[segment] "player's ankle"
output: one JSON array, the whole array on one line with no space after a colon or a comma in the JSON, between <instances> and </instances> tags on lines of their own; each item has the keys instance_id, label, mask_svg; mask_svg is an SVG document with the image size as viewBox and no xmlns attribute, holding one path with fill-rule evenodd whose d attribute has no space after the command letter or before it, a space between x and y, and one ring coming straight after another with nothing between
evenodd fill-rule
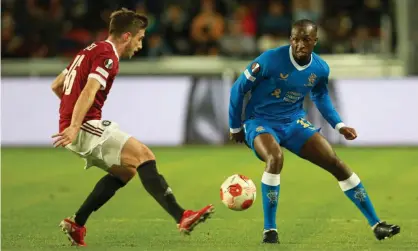
<instances>
[{"instance_id":1,"label":"player's ankle","mask_svg":"<svg viewBox=\"0 0 418 251\"><path fill-rule=\"evenodd\" d=\"M86 220L84 216L80 214L76 214L74 217L74 223L75 223L77 227L84 227L84 226L86 222Z\"/></svg>"}]
</instances>

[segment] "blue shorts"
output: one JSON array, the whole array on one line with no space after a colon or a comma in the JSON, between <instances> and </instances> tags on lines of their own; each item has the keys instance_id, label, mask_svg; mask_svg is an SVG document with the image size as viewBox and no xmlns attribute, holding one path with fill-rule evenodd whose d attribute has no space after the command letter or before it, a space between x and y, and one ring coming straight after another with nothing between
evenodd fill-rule
<instances>
[{"instance_id":1,"label":"blue shorts","mask_svg":"<svg viewBox=\"0 0 418 251\"><path fill-rule=\"evenodd\" d=\"M247 146L251 148L259 159L262 160L255 151L254 146L254 139L259 135L265 133L271 134L276 140L279 144L295 154L299 156L302 148L306 141L316 133L320 131L320 129L315 128L310 122L303 118L301 118L289 123L276 123L268 121L261 119L254 119L248 120L244 123L244 127Z\"/></svg>"}]
</instances>

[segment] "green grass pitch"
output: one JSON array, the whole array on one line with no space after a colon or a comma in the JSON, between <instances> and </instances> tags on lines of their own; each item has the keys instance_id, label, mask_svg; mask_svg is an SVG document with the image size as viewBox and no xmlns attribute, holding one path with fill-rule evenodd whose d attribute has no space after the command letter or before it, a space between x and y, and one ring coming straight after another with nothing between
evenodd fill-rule
<instances>
[{"instance_id":1,"label":"green grass pitch","mask_svg":"<svg viewBox=\"0 0 418 251\"><path fill-rule=\"evenodd\" d=\"M147 194L137 178L118 192L114 198L99 211L93 214L87 224L86 250L175 250L183 251L252 250L418 250L418 148L336 148L338 155L355 170L362 180L381 218L400 225L401 233L393 238L380 242L376 240L362 215L345 196L334 179L321 169L295 156L289 152L285 152L285 164L282 174L278 217L279 235L282 243L278 245L260 245L263 224L260 196L248 211L236 212L229 210L220 203L219 188L224 179L231 174L240 173L252 178L259 189L263 166L248 149L242 146L212 147L198 146L179 148L153 148L158 160L158 167L170 184L179 201L184 207L196 209L212 202L217 210L212 219L197 227L191 236L186 237L179 234L172 219ZM6 148L2 150L1 165L2 169L1 240L2 250L72 250L64 234L59 231L58 224L61 219L74 213L80 204L104 172L95 168L84 171L83 166L84 162L76 156L62 149Z\"/></svg>"}]
</instances>

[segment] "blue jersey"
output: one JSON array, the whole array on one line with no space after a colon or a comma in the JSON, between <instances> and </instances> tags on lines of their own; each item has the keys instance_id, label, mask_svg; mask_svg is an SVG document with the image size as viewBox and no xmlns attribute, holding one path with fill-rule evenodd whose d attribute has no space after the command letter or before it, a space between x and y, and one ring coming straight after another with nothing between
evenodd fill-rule
<instances>
[{"instance_id":1,"label":"blue jersey","mask_svg":"<svg viewBox=\"0 0 418 251\"><path fill-rule=\"evenodd\" d=\"M309 64L305 66L299 66L292 56L290 45L289 45L266 51L249 64L233 85L231 91L229 111L229 125L232 131L241 129L244 121L251 119L261 119L278 123L282 122L286 123L306 116L305 112L303 108L304 97L310 93L311 98L323 116L333 128L342 121L332 105L327 88L329 73L329 67L325 61L315 53L312 53L311 60Z\"/></svg>"}]
</instances>

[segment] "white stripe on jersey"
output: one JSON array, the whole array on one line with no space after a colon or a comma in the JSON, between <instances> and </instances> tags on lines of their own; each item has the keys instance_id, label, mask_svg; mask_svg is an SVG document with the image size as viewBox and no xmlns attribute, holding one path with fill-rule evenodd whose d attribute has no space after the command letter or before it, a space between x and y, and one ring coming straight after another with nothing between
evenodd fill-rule
<instances>
[{"instance_id":1,"label":"white stripe on jersey","mask_svg":"<svg viewBox=\"0 0 418 251\"><path fill-rule=\"evenodd\" d=\"M248 70L247 68L244 72L245 77L252 82L253 82L257 79L256 78L252 76Z\"/></svg>"},{"instance_id":2,"label":"white stripe on jersey","mask_svg":"<svg viewBox=\"0 0 418 251\"><path fill-rule=\"evenodd\" d=\"M102 86L101 90L104 90L106 87L106 81L101 75L93 73L90 73L88 76L88 78L92 78L97 80L101 85Z\"/></svg>"},{"instance_id":3,"label":"white stripe on jersey","mask_svg":"<svg viewBox=\"0 0 418 251\"><path fill-rule=\"evenodd\" d=\"M96 71L102 75L103 75L104 78L107 79L109 75L109 73L104 69L102 67L98 66L95 71Z\"/></svg>"}]
</instances>

